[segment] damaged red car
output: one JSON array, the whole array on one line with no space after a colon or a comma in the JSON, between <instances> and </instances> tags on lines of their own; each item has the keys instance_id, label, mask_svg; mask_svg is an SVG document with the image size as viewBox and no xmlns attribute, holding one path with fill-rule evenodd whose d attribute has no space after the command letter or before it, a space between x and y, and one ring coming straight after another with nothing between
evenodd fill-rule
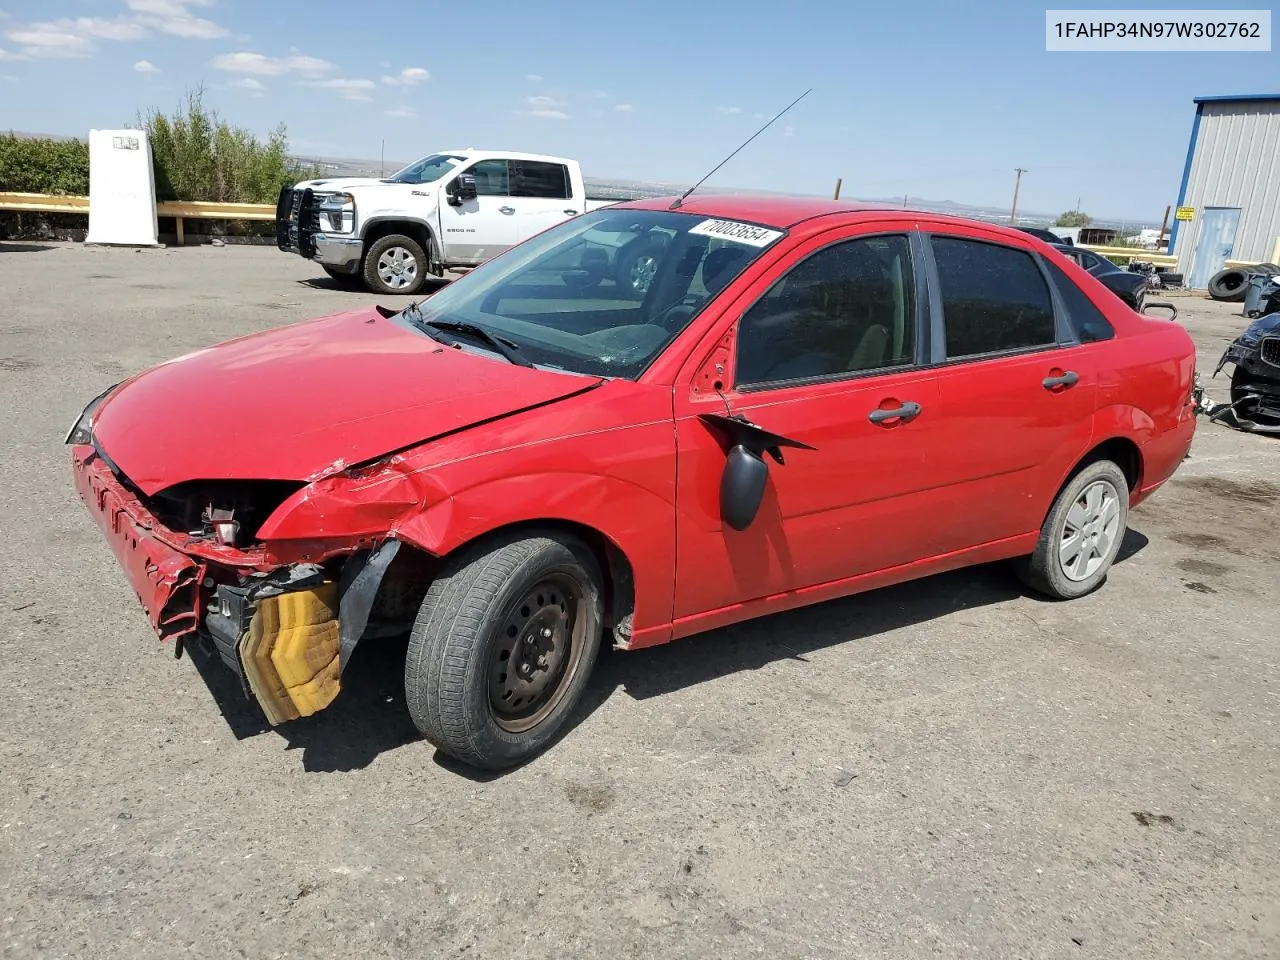
<instances>
[{"instance_id":1,"label":"damaged red car","mask_svg":"<svg viewBox=\"0 0 1280 960\"><path fill-rule=\"evenodd\" d=\"M1009 559L1028 584L1053 598L1079 597L1102 583L1121 545L1129 509L1170 478L1188 452L1194 431L1194 346L1181 326L1137 315L1074 263L1025 233L973 221L799 199L704 198L628 202L576 217L509 250L426 300L396 311L374 306L229 341L150 368L91 401L69 432L75 481L161 639L215 649L274 725L313 713L339 697L344 668L357 644L408 632L405 691L415 725L440 749L476 767L504 768L540 752L563 730L585 687L601 642L632 650L802 605L977 563ZM631 270L612 268L624 250Z\"/></svg>"}]
</instances>

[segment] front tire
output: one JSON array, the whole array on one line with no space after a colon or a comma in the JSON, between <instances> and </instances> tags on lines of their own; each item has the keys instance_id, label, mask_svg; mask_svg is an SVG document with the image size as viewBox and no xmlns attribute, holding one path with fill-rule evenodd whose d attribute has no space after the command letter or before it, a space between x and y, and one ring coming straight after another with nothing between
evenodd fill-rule
<instances>
[{"instance_id":1,"label":"front tire","mask_svg":"<svg viewBox=\"0 0 1280 960\"><path fill-rule=\"evenodd\" d=\"M406 663L406 697L411 716L423 736L443 752L474 767L497 770L514 766L545 750L564 729L587 684L600 645L603 622L601 575L591 552L577 540L554 532L477 545L448 562L429 588L412 629Z\"/></svg>"},{"instance_id":2,"label":"front tire","mask_svg":"<svg viewBox=\"0 0 1280 960\"><path fill-rule=\"evenodd\" d=\"M419 243L406 235L390 234L380 238L370 246L364 258L363 277L368 288L376 293L413 295L418 292L425 281L429 267L428 257Z\"/></svg>"},{"instance_id":3,"label":"front tire","mask_svg":"<svg viewBox=\"0 0 1280 960\"><path fill-rule=\"evenodd\" d=\"M1127 527L1129 486L1121 467L1109 460L1101 460L1088 465L1077 473L1060 491L1044 523L1034 552L1016 567L1021 578L1029 587L1054 599L1073 599L1091 592L1104 582L1118 552Z\"/></svg>"}]
</instances>

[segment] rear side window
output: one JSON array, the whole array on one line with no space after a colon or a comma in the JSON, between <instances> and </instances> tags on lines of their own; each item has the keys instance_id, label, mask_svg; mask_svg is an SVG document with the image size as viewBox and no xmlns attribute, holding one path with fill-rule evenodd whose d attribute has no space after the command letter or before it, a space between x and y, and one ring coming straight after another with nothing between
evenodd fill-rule
<instances>
[{"instance_id":1,"label":"rear side window","mask_svg":"<svg viewBox=\"0 0 1280 960\"><path fill-rule=\"evenodd\" d=\"M1105 316L1082 289L1055 264L1046 260L1045 265L1064 305L1072 328L1081 342L1094 342L1114 338L1114 330Z\"/></svg>"},{"instance_id":2,"label":"rear side window","mask_svg":"<svg viewBox=\"0 0 1280 960\"><path fill-rule=\"evenodd\" d=\"M510 162L513 196L521 197L557 199L567 199L571 196L567 166L559 164L533 161L514 160Z\"/></svg>"},{"instance_id":3,"label":"rear side window","mask_svg":"<svg viewBox=\"0 0 1280 960\"><path fill-rule=\"evenodd\" d=\"M946 354L949 359L1050 345L1056 342L1053 308L1049 290L1036 262L1029 253L991 243L955 238L934 236L932 243L939 279L946 334Z\"/></svg>"}]
</instances>

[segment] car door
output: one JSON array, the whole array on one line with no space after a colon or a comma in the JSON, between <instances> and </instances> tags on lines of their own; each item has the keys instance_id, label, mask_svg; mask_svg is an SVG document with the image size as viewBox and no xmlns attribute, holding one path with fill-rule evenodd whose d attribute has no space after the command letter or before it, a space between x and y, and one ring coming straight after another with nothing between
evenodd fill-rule
<instances>
[{"instance_id":1,"label":"car door","mask_svg":"<svg viewBox=\"0 0 1280 960\"><path fill-rule=\"evenodd\" d=\"M515 201L511 195L510 162L503 158L490 158L477 161L460 169L456 176L466 173L475 176L477 194L475 198L455 203L448 202L448 185L444 187L440 206L441 236L445 261L452 263L477 264L496 255L518 242L520 227L517 220Z\"/></svg>"},{"instance_id":2,"label":"car door","mask_svg":"<svg viewBox=\"0 0 1280 960\"><path fill-rule=\"evenodd\" d=\"M568 167L559 163L529 160L512 160L510 164L512 193L516 214L518 242L573 216L581 210L581 197L576 207Z\"/></svg>"},{"instance_id":3,"label":"car door","mask_svg":"<svg viewBox=\"0 0 1280 960\"><path fill-rule=\"evenodd\" d=\"M974 228L950 226L928 233L931 285L934 296L934 359L938 366L941 415L936 443L931 445L928 469L952 491L947 509L938 514L933 529L935 553L946 553L1037 531L1067 470L1089 449L1098 385L1106 370L1106 356L1099 343L1086 342L1074 331L1050 279L1047 262L1016 240Z\"/></svg>"},{"instance_id":4,"label":"car door","mask_svg":"<svg viewBox=\"0 0 1280 960\"><path fill-rule=\"evenodd\" d=\"M713 353L703 366L715 372L678 391L675 399L678 467L676 620L730 609L754 600L841 580L919 558L919 529L929 521L920 509L934 483L927 473L927 447L939 419L936 373L924 366L923 315L927 302L910 232L900 229L866 236L848 228L814 237L767 270L728 308L730 353ZM806 448L782 448L783 465L766 458L769 472L763 502L751 525L738 532L721 519L719 493L728 439L705 415L743 416L764 429L802 443Z\"/></svg>"}]
</instances>

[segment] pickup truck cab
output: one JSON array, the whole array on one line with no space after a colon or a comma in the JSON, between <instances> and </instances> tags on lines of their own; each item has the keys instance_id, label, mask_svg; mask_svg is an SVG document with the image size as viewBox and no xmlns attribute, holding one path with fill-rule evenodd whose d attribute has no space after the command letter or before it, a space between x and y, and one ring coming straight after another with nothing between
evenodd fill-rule
<instances>
[{"instance_id":1,"label":"pickup truck cab","mask_svg":"<svg viewBox=\"0 0 1280 960\"><path fill-rule=\"evenodd\" d=\"M221 656L274 725L316 712L338 698L353 648L407 632L406 707L424 736L446 753L480 768L511 767L544 749L568 729L602 642L632 651L771 613L977 563L1008 560L1032 590L1063 600L1100 588L1123 542L1129 509L1159 490L1185 459L1195 433L1195 346L1182 326L1135 313L1094 277L1044 242L1007 227L935 215L797 198L696 197L623 203L567 220L486 263L418 304L374 305L241 338L153 367L91 401L68 434L75 483L160 636ZM615 254L641 243L652 268L644 291L608 275Z\"/></svg>"},{"instance_id":2,"label":"pickup truck cab","mask_svg":"<svg viewBox=\"0 0 1280 960\"><path fill-rule=\"evenodd\" d=\"M433 153L384 178L337 178L308 180L282 190L277 207L277 244L281 250L316 260L332 278L359 278L374 292L409 294L417 292L430 274L442 277L447 269L472 267L564 220L615 201L588 199L579 163L571 159L523 153L466 149Z\"/></svg>"}]
</instances>

